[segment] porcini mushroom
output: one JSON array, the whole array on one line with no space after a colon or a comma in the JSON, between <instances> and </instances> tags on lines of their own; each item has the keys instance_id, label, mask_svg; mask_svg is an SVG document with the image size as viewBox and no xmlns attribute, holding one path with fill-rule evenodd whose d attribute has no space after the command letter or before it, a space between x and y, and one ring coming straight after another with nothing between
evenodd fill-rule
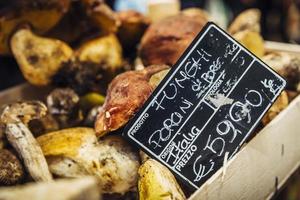
<instances>
[{"instance_id":1,"label":"porcini mushroom","mask_svg":"<svg viewBox=\"0 0 300 200\"><path fill-rule=\"evenodd\" d=\"M84 43L75 51L75 55L79 62L84 63L91 63L98 64L100 68L112 74L116 73L116 72L122 68L123 59L122 56L122 48L120 43L117 37L113 34L109 34L109 35L102 37L98 37L88 41Z\"/></svg>"},{"instance_id":2,"label":"porcini mushroom","mask_svg":"<svg viewBox=\"0 0 300 200\"><path fill-rule=\"evenodd\" d=\"M73 50L64 42L56 39L48 38L39 36L34 33L28 28L21 28L14 33L11 38L10 42L10 46L13 54L21 70L23 75L31 84L39 86L44 86L50 84L52 78L61 67L63 63L69 60L73 54Z\"/></svg>"},{"instance_id":3,"label":"porcini mushroom","mask_svg":"<svg viewBox=\"0 0 300 200\"><path fill-rule=\"evenodd\" d=\"M16 184L21 181L24 176L24 171L21 163L14 153L12 151L5 149L1 149L0 152L0 185L12 185Z\"/></svg>"},{"instance_id":4,"label":"porcini mushroom","mask_svg":"<svg viewBox=\"0 0 300 200\"><path fill-rule=\"evenodd\" d=\"M68 10L71 0L53 0L49 1L39 0L20 0L22 1L16 0L18 1L6 1L4 5L6 6L0 8L0 55L9 54L9 39L13 32L20 25L24 23L30 24L33 28L38 34L42 34L46 32L56 25L62 17Z\"/></svg>"},{"instance_id":5,"label":"porcini mushroom","mask_svg":"<svg viewBox=\"0 0 300 200\"><path fill-rule=\"evenodd\" d=\"M163 19L150 25L143 36L140 43L139 54L145 66L156 64L166 64L172 66L177 61L184 51L200 31L207 22L207 18L196 17L186 14L180 13L180 14Z\"/></svg>"},{"instance_id":6,"label":"porcini mushroom","mask_svg":"<svg viewBox=\"0 0 300 200\"><path fill-rule=\"evenodd\" d=\"M64 128L73 126L78 124L82 119L82 115L79 106L79 97L75 92L75 91L69 88L55 88L47 97L47 105L49 112L58 122L61 128Z\"/></svg>"},{"instance_id":7,"label":"porcini mushroom","mask_svg":"<svg viewBox=\"0 0 300 200\"><path fill-rule=\"evenodd\" d=\"M29 183L25 185L13 187L6 187L0 188L0 200L22 200L26 199L35 200L54 200L52 199L59 200L81 200L85 199L90 200L100 200L102 199L100 194L101 192L98 187L98 183L96 179L92 177L86 177L84 178L68 180L59 180L50 182L34 183Z\"/></svg>"},{"instance_id":8,"label":"porcini mushroom","mask_svg":"<svg viewBox=\"0 0 300 200\"><path fill-rule=\"evenodd\" d=\"M120 22L117 17L114 11L112 11L110 7L106 4L105 4L104 0L81 0L81 1L85 8L86 12L86 13L92 20L95 24L104 34L107 33L111 33L116 32L118 27L120 24Z\"/></svg>"},{"instance_id":9,"label":"porcini mushroom","mask_svg":"<svg viewBox=\"0 0 300 200\"><path fill-rule=\"evenodd\" d=\"M119 38L122 45L125 50L125 52L128 51L127 53L134 53L131 51L135 50L136 45L138 44L145 31L150 24L150 19L143 15L143 14L133 10L125 10L117 13L117 15L121 23L117 33L118 37Z\"/></svg>"},{"instance_id":10,"label":"porcini mushroom","mask_svg":"<svg viewBox=\"0 0 300 200\"><path fill-rule=\"evenodd\" d=\"M286 91L283 91L278 97L274 103L270 108L262 119L263 126L264 125L266 125L270 122L283 110L288 106L289 102L289 100L288 95Z\"/></svg>"},{"instance_id":11,"label":"porcini mushroom","mask_svg":"<svg viewBox=\"0 0 300 200\"><path fill-rule=\"evenodd\" d=\"M166 65L154 65L143 69L145 70L129 71L121 74L114 78L110 84L108 89L107 94L103 107L100 112L95 123L95 127L96 133L99 137L104 135L109 132L116 130L126 124L129 120L137 111L143 104L151 94L154 88L149 82L152 75L165 69L170 68Z\"/></svg>"},{"instance_id":12,"label":"porcini mushroom","mask_svg":"<svg viewBox=\"0 0 300 200\"><path fill-rule=\"evenodd\" d=\"M265 51L264 46L264 41L260 33L249 30L243 30L232 35L233 39L234 38L243 45L249 50L256 55L256 56L261 57L263 56Z\"/></svg>"},{"instance_id":13,"label":"porcini mushroom","mask_svg":"<svg viewBox=\"0 0 300 200\"><path fill-rule=\"evenodd\" d=\"M137 181L137 173L139 165L139 160L138 155L120 136L110 136L104 138L98 142L97 138L93 129L92 128L76 127L53 132L40 136L37 139L49 164L50 169L53 174L59 177L69 178L80 177L90 175L97 177L100 183L103 193L117 193L122 194L135 189Z\"/></svg>"},{"instance_id":14,"label":"porcini mushroom","mask_svg":"<svg viewBox=\"0 0 300 200\"><path fill-rule=\"evenodd\" d=\"M161 164L157 161L153 159L148 159L143 163L139 169L139 179L138 183L139 197L140 200L163 200L168 199L185 200L186 198L183 192L172 173L170 172L168 168Z\"/></svg>"},{"instance_id":15,"label":"porcini mushroom","mask_svg":"<svg viewBox=\"0 0 300 200\"><path fill-rule=\"evenodd\" d=\"M47 110L46 106L42 103L38 101L29 101L27 102L22 102L10 104L5 106L0 116L0 120L5 126L5 134L7 139L17 152L24 162L25 167L32 178L36 181L48 181L52 180L52 176L50 173L46 160L40 147L29 129L26 125L31 119L39 118L45 115Z\"/></svg>"},{"instance_id":16,"label":"porcini mushroom","mask_svg":"<svg viewBox=\"0 0 300 200\"><path fill-rule=\"evenodd\" d=\"M234 20L230 25L228 28L228 32L231 34L234 34L241 31L248 30L254 32L260 33L260 27L261 11L260 13L259 9L249 9L240 13Z\"/></svg>"},{"instance_id":17,"label":"porcini mushroom","mask_svg":"<svg viewBox=\"0 0 300 200\"><path fill-rule=\"evenodd\" d=\"M269 53L264 56L263 56L262 60L266 63L287 80L287 89L295 91L300 91L300 62L300 58L296 56L287 53L281 52L269 52Z\"/></svg>"}]
</instances>

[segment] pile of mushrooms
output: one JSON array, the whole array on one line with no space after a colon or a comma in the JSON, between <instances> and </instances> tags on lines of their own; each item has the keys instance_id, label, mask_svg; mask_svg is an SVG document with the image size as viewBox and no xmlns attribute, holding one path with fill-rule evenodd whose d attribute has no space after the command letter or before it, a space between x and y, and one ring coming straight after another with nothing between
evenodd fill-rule
<instances>
[{"instance_id":1,"label":"pile of mushrooms","mask_svg":"<svg viewBox=\"0 0 300 200\"><path fill-rule=\"evenodd\" d=\"M173 199L182 200L187 198L187 191L183 189L168 168L153 159L124 140L121 135L123 128L142 106L190 43L210 18L209 14L202 10L196 8L184 10L178 14L153 23L144 15L135 11L114 12L101 0L60 1L56 0L51 1L35 0L10 5L15 9L11 17L6 13L0 13L0 55L11 54L18 64L25 79L39 90L49 87L53 90L43 99L29 101L21 100L2 106L0 113L0 185L9 187L0 187L0 199L92 199L126 199L155 200ZM282 53L266 52L260 32L260 11L251 8L238 16L228 28L228 32L236 39L271 66L288 81L287 90L281 94L262 121L262 125L266 125L279 114L300 91L300 57ZM70 27L74 22L79 26Z\"/></svg>"}]
</instances>

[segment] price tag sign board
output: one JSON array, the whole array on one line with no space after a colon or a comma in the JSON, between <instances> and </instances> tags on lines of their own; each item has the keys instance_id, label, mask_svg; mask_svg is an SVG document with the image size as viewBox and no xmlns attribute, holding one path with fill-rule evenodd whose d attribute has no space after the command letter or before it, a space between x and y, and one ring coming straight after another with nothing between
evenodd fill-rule
<instances>
[{"instance_id":1,"label":"price tag sign board","mask_svg":"<svg viewBox=\"0 0 300 200\"><path fill-rule=\"evenodd\" d=\"M123 134L126 138L139 146L150 155L165 165L176 175L194 189L197 189L221 167L228 160L235 154L285 87L286 81L240 44L213 23L208 23L198 35L136 115L125 128Z\"/></svg>"}]
</instances>

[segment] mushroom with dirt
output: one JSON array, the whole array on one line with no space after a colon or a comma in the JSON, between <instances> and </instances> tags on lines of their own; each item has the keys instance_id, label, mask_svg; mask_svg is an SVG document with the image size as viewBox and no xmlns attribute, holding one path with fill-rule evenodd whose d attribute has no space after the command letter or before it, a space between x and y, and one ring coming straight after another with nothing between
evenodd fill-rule
<instances>
[{"instance_id":1,"label":"mushroom with dirt","mask_svg":"<svg viewBox=\"0 0 300 200\"><path fill-rule=\"evenodd\" d=\"M153 75L159 72L169 68L167 65L155 65L145 68L144 70L130 71L123 73L115 77L108 87L107 95L104 103L102 108L99 113L95 123L95 128L97 136L100 137L110 132L118 129L125 125L129 120L137 111L143 104L154 90L155 86L151 85L149 81Z\"/></svg>"},{"instance_id":2,"label":"mushroom with dirt","mask_svg":"<svg viewBox=\"0 0 300 200\"><path fill-rule=\"evenodd\" d=\"M25 173L22 165L20 161L17 157L13 151L6 149L1 149L0 152L0 185L4 185L6 186L10 185L14 185L20 182L23 178Z\"/></svg>"},{"instance_id":3,"label":"mushroom with dirt","mask_svg":"<svg viewBox=\"0 0 300 200\"><path fill-rule=\"evenodd\" d=\"M40 147L31 132L27 126L28 122L33 119L39 118L45 115L47 111L47 109L45 105L39 101L26 101L9 104L4 107L0 116L0 120L1 124L5 127L5 134L8 141L17 152L19 156L23 161L26 169L33 180L38 181L52 181L52 176L49 170L46 160Z\"/></svg>"}]
</instances>

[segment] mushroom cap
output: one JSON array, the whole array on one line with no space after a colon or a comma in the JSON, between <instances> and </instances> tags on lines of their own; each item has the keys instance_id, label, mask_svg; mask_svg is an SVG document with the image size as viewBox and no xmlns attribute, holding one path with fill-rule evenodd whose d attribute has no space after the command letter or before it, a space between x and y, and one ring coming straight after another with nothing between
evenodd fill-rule
<instances>
[{"instance_id":1,"label":"mushroom cap","mask_svg":"<svg viewBox=\"0 0 300 200\"><path fill-rule=\"evenodd\" d=\"M68 114L72 113L72 112L76 106L78 106L79 101L79 97L75 92L75 91L69 88L55 88L47 97L47 105L51 114Z\"/></svg>"},{"instance_id":2,"label":"mushroom cap","mask_svg":"<svg viewBox=\"0 0 300 200\"><path fill-rule=\"evenodd\" d=\"M6 149L1 149L0 152L0 185L13 185L21 181L21 180L24 176L24 171L21 163L17 157L10 151Z\"/></svg>"},{"instance_id":3,"label":"mushroom cap","mask_svg":"<svg viewBox=\"0 0 300 200\"><path fill-rule=\"evenodd\" d=\"M153 159L148 159L141 165L138 172L139 176L138 186L139 194L139 199L142 200L170 199L183 200L186 198L182 190L176 180L174 176L169 170L169 169L157 161Z\"/></svg>"},{"instance_id":4,"label":"mushroom cap","mask_svg":"<svg viewBox=\"0 0 300 200\"><path fill-rule=\"evenodd\" d=\"M261 13L259 9L249 9L240 13L234 20L230 25L228 28L228 32L231 34L233 34L246 30L250 30L254 32L260 33L260 23Z\"/></svg>"},{"instance_id":5,"label":"mushroom cap","mask_svg":"<svg viewBox=\"0 0 300 200\"><path fill-rule=\"evenodd\" d=\"M97 136L100 137L110 132L118 129L125 125L144 103L151 94L154 88L149 82L152 75L165 69L170 68L166 65L154 65L146 68L142 70L132 71L128 71L117 76L113 80L110 84L108 88L107 93L103 107L100 111L97 117L95 124L95 128Z\"/></svg>"},{"instance_id":6,"label":"mushroom cap","mask_svg":"<svg viewBox=\"0 0 300 200\"><path fill-rule=\"evenodd\" d=\"M71 1L69 0L14 0L10 1L1 1L0 10L0 55L9 55L10 53L9 41L11 36L17 28L25 23L31 25L38 34L44 34L57 24L69 9Z\"/></svg>"},{"instance_id":7,"label":"mushroom cap","mask_svg":"<svg viewBox=\"0 0 300 200\"><path fill-rule=\"evenodd\" d=\"M295 56L287 53L281 52L270 52L264 56L263 55L262 60L271 67L284 78L287 80L287 89L292 90L296 90L300 91L297 88L300 83L300 57Z\"/></svg>"},{"instance_id":8,"label":"mushroom cap","mask_svg":"<svg viewBox=\"0 0 300 200\"><path fill-rule=\"evenodd\" d=\"M40 118L46 115L47 109L47 108L42 102L38 101L22 101L24 102L19 102L6 105L3 109L0 116L0 122L4 124L11 123L22 122L26 124L31 120Z\"/></svg>"}]
</instances>

